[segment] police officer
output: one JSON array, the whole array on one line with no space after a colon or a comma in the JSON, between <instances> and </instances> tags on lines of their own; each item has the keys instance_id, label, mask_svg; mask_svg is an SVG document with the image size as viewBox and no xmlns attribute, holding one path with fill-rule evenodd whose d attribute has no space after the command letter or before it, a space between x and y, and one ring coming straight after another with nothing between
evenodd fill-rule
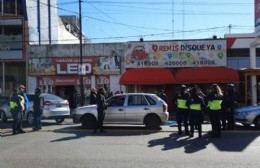
<instances>
[{"instance_id":1,"label":"police officer","mask_svg":"<svg viewBox=\"0 0 260 168\"><path fill-rule=\"evenodd\" d=\"M94 88L91 88L90 99L90 105L96 104L97 91L96 88L92 87Z\"/></svg>"},{"instance_id":2,"label":"police officer","mask_svg":"<svg viewBox=\"0 0 260 168\"><path fill-rule=\"evenodd\" d=\"M208 96L207 97L207 106L209 109L209 116L212 127L211 137L214 138L222 137L221 136L221 121L220 123L221 117L222 104L223 98L223 94L221 88L216 84L211 85L212 89Z\"/></svg>"},{"instance_id":3,"label":"police officer","mask_svg":"<svg viewBox=\"0 0 260 168\"><path fill-rule=\"evenodd\" d=\"M199 88L196 86L194 86L191 90L191 96L188 102L189 109L190 109L189 113L190 131L190 137L193 137L194 135L194 130L195 126L197 126L199 137L202 137L202 126L203 118L202 109L205 108L205 103L203 98L200 94L199 92Z\"/></svg>"},{"instance_id":4,"label":"police officer","mask_svg":"<svg viewBox=\"0 0 260 168\"><path fill-rule=\"evenodd\" d=\"M159 97L167 103L168 102L168 98L163 89L162 88L158 94L158 98Z\"/></svg>"},{"instance_id":5,"label":"police officer","mask_svg":"<svg viewBox=\"0 0 260 168\"><path fill-rule=\"evenodd\" d=\"M41 92L41 88L37 87L35 90L35 95L33 104L34 114L33 129L34 131L39 130L40 130L42 125L41 124L42 107L43 104L41 103L43 103L41 98L40 97Z\"/></svg>"},{"instance_id":6,"label":"police officer","mask_svg":"<svg viewBox=\"0 0 260 168\"><path fill-rule=\"evenodd\" d=\"M228 129L234 129L235 124L234 119L234 111L237 106L238 100L237 96L235 94L234 87L236 87L232 84L228 84L227 86L227 90L224 96L223 103L222 102L223 107L222 112L222 129L225 130L226 128L227 122L228 124L227 130Z\"/></svg>"},{"instance_id":7,"label":"police officer","mask_svg":"<svg viewBox=\"0 0 260 168\"><path fill-rule=\"evenodd\" d=\"M21 128L22 116L22 112L24 108L24 106L23 101L21 96L19 96L19 90L17 89L16 88L13 92L13 94L10 101L10 111L12 115L13 119L13 135L20 133L24 133L24 132Z\"/></svg>"},{"instance_id":8,"label":"police officer","mask_svg":"<svg viewBox=\"0 0 260 168\"><path fill-rule=\"evenodd\" d=\"M103 126L103 122L105 115L105 110L107 107L106 108L105 95L105 90L104 88L100 88L98 91L96 101L97 101L97 105L98 121L97 126L94 131L95 134L98 128L100 132L105 132Z\"/></svg>"},{"instance_id":9,"label":"police officer","mask_svg":"<svg viewBox=\"0 0 260 168\"><path fill-rule=\"evenodd\" d=\"M182 122L183 122L185 129L185 134L188 135L189 135L188 122L188 116L189 110L187 105L187 101L190 99L190 95L186 90L186 85L181 85L180 91L175 95L174 102L177 108L176 121L177 119L178 129L178 134L181 135L182 133Z\"/></svg>"}]
</instances>

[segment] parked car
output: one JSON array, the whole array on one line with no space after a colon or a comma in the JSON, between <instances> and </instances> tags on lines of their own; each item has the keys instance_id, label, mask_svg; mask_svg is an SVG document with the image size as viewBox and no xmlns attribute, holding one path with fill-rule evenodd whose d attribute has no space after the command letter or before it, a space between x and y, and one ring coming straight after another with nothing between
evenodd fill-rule
<instances>
[{"instance_id":1,"label":"parked car","mask_svg":"<svg viewBox=\"0 0 260 168\"><path fill-rule=\"evenodd\" d=\"M43 108L42 119L54 119L57 123L61 123L65 120L64 119L70 116L70 111L69 104L68 100L63 99L58 96L57 96L53 94L43 93L39 96L42 98L43 98ZM28 111L27 109L24 116L24 120L26 120L28 124L32 125L33 123L33 102L35 94L27 94L27 96L30 102L30 105ZM6 122L7 120L12 118L10 111L9 103L9 99L8 99L3 106L0 107L1 119L2 122Z\"/></svg>"},{"instance_id":2,"label":"parked car","mask_svg":"<svg viewBox=\"0 0 260 168\"><path fill-rule=\"evenodd\" d=\"M7 120L6 112L4 111L8 111L10 110L9 105L9 97L1 96L0 99L0 121L2 122L6 122Z\"/></svg>"},{"instance_id":3,"label":"parked car","mask_svg":"<svg viewBox=\"0 0 260 168\"><path fill-rule=\"evenodd\" d=\"M168 108L167 104L160 98L156 94L138 93L126 93L122 94L115 95L106 100L107 106L105 113L104 124L139 124L144 125L148 128L159 128L159 126L167 121L169 117ZM82 128L94 128L97 123L97 105L90 105L86 106L79 107L73 110L72 115L74 123L82 123Z\"/></svg>"},{"instance_id":4,"label":"parked car","mask_svg":"<svg viewBox=\"0 0 260 168\"><path fill-rule=\"evenodd\" d=\"M253 124L256 126L254 127L260 128L260 106L245 106L247 107L242 107L235 110L234 115L234 117L236 122L241 123L245 126L249 126Z\"/></svg>"}]
</instances>

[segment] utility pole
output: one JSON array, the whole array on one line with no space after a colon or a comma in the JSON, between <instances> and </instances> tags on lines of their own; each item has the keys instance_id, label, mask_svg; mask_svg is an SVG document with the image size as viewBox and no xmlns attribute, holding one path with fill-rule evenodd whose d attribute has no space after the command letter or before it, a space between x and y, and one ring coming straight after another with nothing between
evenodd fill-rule
<instances>
[{"instance_id":1,"label":"utility pole","mask_svg":"<svg viewBox=\"0 0 260 168\"><path fill-rule=\"evenodd\" d=\"M83 65L82 50L82 25L81 6L82 0L79 0L79 27L80 31L79 35L80 41L80 63L79 67L80 83L80 88L81 106L85 105L84 104L84 99L85 101L84 94L83 78L84 73L82 72L84 72L83 69L84 69Z\"/></svg>"}]
</instances>

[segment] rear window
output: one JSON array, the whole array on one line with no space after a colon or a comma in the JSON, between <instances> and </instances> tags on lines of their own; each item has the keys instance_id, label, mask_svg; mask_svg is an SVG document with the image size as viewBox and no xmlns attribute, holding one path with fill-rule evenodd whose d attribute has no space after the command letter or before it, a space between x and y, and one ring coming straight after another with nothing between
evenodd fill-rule
<instances>
[{"instance_id":1,"label":"rear window","mask_svg":"<svg viewBox=\"0 0 260 168\"><path fill-rule=\"evenodd\" d=\"M156 105L156 101L152 98L150 96L146 96L146 98L148 101L150 105Z\"/></svg>"},{"instance_id":2,"label":"rear window","mask_svg":"<svg viewBox=\"0 0 260 168\"><path fill-rule=\"evenodd\" d=\"M64 100L58 96L51 94L45 94L43 95L44 99L53 100Z\"/></svg>"}]
</instances>

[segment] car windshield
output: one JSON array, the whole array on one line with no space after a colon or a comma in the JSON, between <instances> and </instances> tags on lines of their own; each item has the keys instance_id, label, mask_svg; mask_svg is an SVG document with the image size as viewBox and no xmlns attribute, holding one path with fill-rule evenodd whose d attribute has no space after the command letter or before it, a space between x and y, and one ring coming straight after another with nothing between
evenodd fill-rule
<instances>
[{"instance_id":1,"label":"car windshield","mask_svg":"<svg viewBox=\"0 0 260 168\"><path fill-rule=\"evenodd\" d=\"M44 98L50 100L64 100L58 96L51 94L43 94Z\"/></svg>"}]
</instances>

